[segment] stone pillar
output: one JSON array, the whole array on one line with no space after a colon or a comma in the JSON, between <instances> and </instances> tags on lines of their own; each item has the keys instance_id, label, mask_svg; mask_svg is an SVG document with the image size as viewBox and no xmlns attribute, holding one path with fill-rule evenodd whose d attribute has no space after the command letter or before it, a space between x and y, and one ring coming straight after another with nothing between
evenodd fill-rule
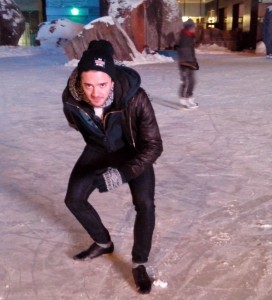
<instances>
[{"instance_id":1,"label":"stone pillar","mask_svg":"<svg viewBox=\"0 0 272 300\"><path fill-rule=\"evenodd\" d=\"M258 24L258 11L259 1L257 0L251 0L251 4L250 19L250 29L248 39L248 46L247 44L248 49L256 49L257 30Z\"/></svg>"}]
</instances>

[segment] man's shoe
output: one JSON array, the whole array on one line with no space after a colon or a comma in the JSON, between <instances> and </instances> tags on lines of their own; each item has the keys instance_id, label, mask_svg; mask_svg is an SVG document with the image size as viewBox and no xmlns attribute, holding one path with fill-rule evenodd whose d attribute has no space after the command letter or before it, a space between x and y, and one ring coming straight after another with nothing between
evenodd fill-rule
<instances>
[{"instance_id":1,"label":"man's shoe","mask_svg":"<svg viewBox=\"0 0 272 300\"><path fill-rule=\"evenodd\" d=\"M190 106L190 108L198 108L199 104L198 106L198 103L194 102L194 98L193 97L189 97L188 100L188 102Z\"/></svg>"},{"instance_id":2,"label":"man's shoe","mask_svg":"<svg viewBox=\"0 0 272 300\"><path fill-rule=\"evenodd\" d=\"M190 109L190 105L187 98L180 98L180 103L182 108L189 109Z\"/></svg>"},{"instance_id":3,"label":"man's shoe","mask_svg":"<svg viewBox=\"0 0 272 300\"><path fill-rule=\"evenodd\" d=\"M180 98L180 100L181 108L189 110L192 109L198 108L198 103L195 103L193 98L191 97L187 98Z\"/></svg>"},{"instance_id":4,"label":"man's shoe","mask_svg":"<svg viewBox=\"0 0 272 300\"><path fill-rule=\"evenodd\" d=\"M92 244L88 249L81 252L77 254L73 257L73 259L78 260L92 259L100 256L104 254L109 254L113 252L114 250L114 246L112 242L111 243L110 247L104 248L95 243Z\"/></svg>"},{"instance_id":5,"label":"man's shoe","mask_svg":"<svg viewBox=\"0 0 272 300\"><path fill-rule=\"evenodd\" d=\"M146 271L146 269L144 265L140 265L137 267L132 269L132 272L135 283L139 293L143 294L147 294L150 293L152 284L152 282Z\"/></svg>"}]
</instances>

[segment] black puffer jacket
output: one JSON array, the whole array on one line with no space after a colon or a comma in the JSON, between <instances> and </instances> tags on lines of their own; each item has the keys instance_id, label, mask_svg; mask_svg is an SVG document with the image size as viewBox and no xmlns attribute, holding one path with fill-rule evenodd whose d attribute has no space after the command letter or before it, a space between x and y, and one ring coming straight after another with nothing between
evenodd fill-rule
<instances>
[{"instance_id":1,"label":"black puffer jacket","mask_svg":"<svg viewBox=\"0 0 272 300\"><path fill-rule=\"evenodd\" d=\"M152 105L146 93L140 86L141 81L138 73L134 70L130 68L122 66L116 66L116 70L117 74L114 86L114 99L112 105L106 112L102 121L95 116L93 108L83 100L78 92L77 69L74 70L63 93L63 107L65 115L70 125L74 128L80 131L86 143L96 148L102 148L109 152L113 152L123 147L122 140L118 135L118 128L121 124L123 139L126 145L134 149L135 154L132 159L128 161L119 170L128 181L138 176L144 171L146 167L154 163L163 151L162 142L158 126Z\"/></svg>"}]
</instances>

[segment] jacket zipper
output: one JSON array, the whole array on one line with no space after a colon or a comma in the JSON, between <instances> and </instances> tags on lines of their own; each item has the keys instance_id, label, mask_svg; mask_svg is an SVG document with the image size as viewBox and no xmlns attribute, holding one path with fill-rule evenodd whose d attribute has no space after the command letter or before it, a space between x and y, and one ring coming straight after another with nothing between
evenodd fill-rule
<instances>
[{"instance_id":1,"label":"jacket zipper","mask_svg":"<svg viewBox=\"0 0 272 300\"><path fill-rule=\"evenodd\" d=\"M109 112L106 114L105 115L102 120L104 130L105 130L106 124L106 118L111 114L117 113L122 111L120 109L119 111Z\"/></svg>"},{"instance_id":2,"label":"jacket zipper","mask_svg":"<svg viewBox=\"0 0 272 300\"><path fill-rule=\"evenodd\" d=\"M132 143L134 148L136 149L136 146L135 141L133 136L132 127L132 120L130 110L129 111L129 127ZM134 96L133 99L131 101L135 100L134 99Z\"/></svg>"},{"instance_id":3,"label":"jacket zipper","mask_svg":"<svg viewBox=\"0 0 272 300\"><path fill-rule=\"evenodd\" d=\"M131 137L132 143L134 148L136 149L136 146L132 131L132 120L130 110L129 112L129 129ZM91 119L90 115L78 106L70 103L67 103L67 104L76 108L81 111L83 111L83 113ZM108 115L111 114L116 113L114 112L108 112L103 118L102 122L104 130L105 130L105 122ZM115 111L118 112L122 112L120 111ZM132 101L134 99L133 97Z\"/></svg>"},{"instance_id":4,"label":"jacket zipper","mask_svg":"<svg viewBox=\"0 0 272 300\"><path fill-rule=\"evenodd\" d=\"M87 116L91 119L92 119L90 115L81 108L79 106L69 103L67 103L67 104L76 108L81 111Z\"/></svg>"}]
</instances>

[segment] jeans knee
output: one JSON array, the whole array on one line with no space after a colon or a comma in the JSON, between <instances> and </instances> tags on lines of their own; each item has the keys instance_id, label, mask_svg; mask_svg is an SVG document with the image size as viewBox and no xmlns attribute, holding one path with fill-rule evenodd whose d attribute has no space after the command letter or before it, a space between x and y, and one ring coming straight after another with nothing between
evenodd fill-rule
<instances>
[{"instance_id":1,"label":"jeans knee","mask_svg":"<svg viewBox=\"0 0 272 300\"><path fill-rule=\"evenodd\" d=\"M155 212L155 206L153 201L140 201L135 203L135 208L137 212L139 212L151 214Z\"/></svg>"},{"instance_id":2,"label":"jeans knee","mask_svg":"<svg viewBox=\"0 0 272 300\"><path fill-rule=\"evenodd\" d=\"M73 210L77 208L78 206L76 199L72 198L74 197L66 196L64 202L67 208L71 210Z\"/></svg>"}]
</instances>

